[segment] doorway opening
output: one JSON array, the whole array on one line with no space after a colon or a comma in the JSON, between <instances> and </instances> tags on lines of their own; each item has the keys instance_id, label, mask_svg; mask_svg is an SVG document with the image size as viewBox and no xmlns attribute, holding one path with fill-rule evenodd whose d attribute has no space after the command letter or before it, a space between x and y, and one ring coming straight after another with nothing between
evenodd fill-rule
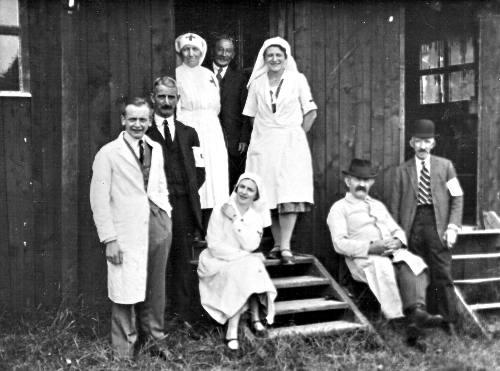
<instances>
[{"instance_id":1,"label":"doorway opening","mask_svg":"<svg viewBox=\"0 0 500 371\"><path fill-rule=\"evenodd\" d=\"M407 27L405 44L406 90L406 159L414 155L408 144L410 138L409 125L416 119L427 118L433 120L436 126L437 142L433 154L448 158L454 163L464 194L464 209L463 224L477 224L477 176L478 136L477 89L478 29L473 4L444 2L433 2L426 6L421 4L409 5L406 10Z\"/></svg>"},{"instance_id":2,"label":"doorway opening","mask_svg":"<svg viewBox=\"0 0 500 371\"><path fill-rule=\"evenodd\" d=\"M224 0L203 1L199 0L184 0L175 2L175 28L176 36L189 32L197 33L206 40L209 47L214 36L218 34L227 34L235 39L236 55L235 60L241 69L251 73L255 59L263 41L269 37L269 1L263 0L248 0L244 1Z\"/></svg>"}]
</instances>

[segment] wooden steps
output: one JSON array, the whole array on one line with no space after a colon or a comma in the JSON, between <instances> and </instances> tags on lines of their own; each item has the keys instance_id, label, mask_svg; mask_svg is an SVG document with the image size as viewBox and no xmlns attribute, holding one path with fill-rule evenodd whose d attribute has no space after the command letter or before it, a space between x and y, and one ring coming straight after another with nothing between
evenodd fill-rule
<instances>
[{"instance_id":1,"label":"wooden steps","mask_svg":"<svg viewBox=\"0 0 500 371\"><path fill-rule=\"evenodd\" d=\"M278 293L275 305L275 322L269 331L270 337L323 335L328 334L335 334L353 331L361 331L373 334L377 342L382 343L380 338L371 325L343 290L314 256L296 254L296 264L290 265L282 265L279 259L269 259L264 262Z\"/></svg>"},{"instance_id":2,"label":"wooden steps","mask_svg":"<svg viewBox=\"0 0 500 371\"><path fill-rule=\"evenodd\" d=\"M311 299L305 299L285 301L280 301L275 304L276 314L279 315L292 313L296 313L312 311L318 311L336 309L348 309L349 305L345 302L323 298L315 298Z\"/></svg>"},{"instance_id":3,"label":"wooden steps","mask_svg":"<svg viewBox=\"0 0 500 371\"><path fill-rule=\"evenodd\" d=\"M334 333L338 334L346 332L359 331L366 331L366 327L362 324L339 320L341 321L335 321L318 323L303 325L284 327L278 328L274 328L269 331L269 337L272 338L288 336L298 336L296 335L307 336L321 334L327 334Z\"/></svg>"},{"instance_id":4,"label":"wooden steps","mask_svg":"<svg viewBox=\"0 0 500 371\"><path fill-rule=\"evenodd\" d=\"M452 271L455 288L459 304L459 311L462 315L466 326L475 330L488 338L492 338L494 331L498 331L499 326L492 325L492 323L499 323L500 319L500 229L492 230L479 230L459 233L456 245L452 251Z\"/></svg>"}]
</instances>

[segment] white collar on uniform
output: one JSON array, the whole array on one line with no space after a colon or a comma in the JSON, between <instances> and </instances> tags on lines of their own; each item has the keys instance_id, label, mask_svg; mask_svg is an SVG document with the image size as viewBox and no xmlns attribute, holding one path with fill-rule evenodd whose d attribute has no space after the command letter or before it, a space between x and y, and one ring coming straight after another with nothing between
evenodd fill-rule
<instances>
[{"instance_id":1,"label":"white collar on uniform","mask_svg":"<svg viewBox=\"0 0 500 371\"><path fill-rule=\"evenodd\" d=\"M126 131L124 131L123 137L132 148L138 157L139 157L139 141L142 140L144 143L145 141L144 135L140 140L133 137Z\"/></svg>"}]
</instances>

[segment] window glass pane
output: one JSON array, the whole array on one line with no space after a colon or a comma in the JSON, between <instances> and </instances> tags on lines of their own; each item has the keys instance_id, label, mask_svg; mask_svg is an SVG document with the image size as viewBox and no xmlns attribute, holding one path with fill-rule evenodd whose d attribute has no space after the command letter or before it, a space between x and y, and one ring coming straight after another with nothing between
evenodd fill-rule
<instances>
[{"instance_id":1,"label":"window glass pane","mask_svg":"<svg viewBox=\"0 0 500 371\"><path fill-rule=\"evenodd\" d=\"M20 91L19 78L19 36L0 35L0 91Z\"/></svg>"},{"instance_id":2,"label":"window glass pane","mask_svg":"<svg viewBox=\"0 0 500 371\"><path fill-rule=\"evenodd\" d=\"M444 80L443 78L443 74L433 74L431 75L427 75L421 76L420 85L420 104L444 103L444 93L443 84Z\"/></svg>"},{"instance_id":3,"label":"window glass pane","mask_svg":"<svg viewBox=\"0 0 500 371\"><path fill-rule=\"evenodd\" d=\"M19 26L18 0L0 0L0 25L9 26Z\"/></svg>"},{"instance_id":4,"label":"window glass pane","mask_svg":"<svg viewBox=\"0 0 500 371\"><path fill-rule=\"evenodd\" d=\"M422 44L420 52L420 69L423 70L435 68L444 67L444 41L434 41L427 44Z\"/></svg>"},{"instance_id":5,"label":"window glass pane","mask_svg":"<svg viewBox=\"0 0 500 371\"><path fill-rule=\"evenodd\" d=\"M474 62L474 48L473 43L472 36L465 38L455 38L450 40L448 44L449 61L450 65L457 65Z\"/></svg>"},{"instance_id":6,"label":"window glass pane","mask_svg":"<svg viewBox=\"0 0 500 371\"><path fill-rule=\"evenodd\" d=\"M469 100L475 96L475 77L474 70L468 69L470 70L459 71L450 73L449 80L449 85L450 101L454 101Z\"/></svg>"}]
</instances>

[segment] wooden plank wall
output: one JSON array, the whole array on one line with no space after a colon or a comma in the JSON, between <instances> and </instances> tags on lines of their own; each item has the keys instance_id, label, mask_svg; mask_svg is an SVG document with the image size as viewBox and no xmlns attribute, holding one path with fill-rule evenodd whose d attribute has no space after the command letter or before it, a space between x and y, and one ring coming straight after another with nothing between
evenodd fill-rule
<instances>
[{"instance_id":1,"label":"wooden plank wall","mask_svg":"<svg viewBox=\"0 0 500 371\"><path fill-rule=\"evenodd\" d=\"M106 271L105 260L99 245L95 228L91 215L89 200L89 187L91 176L91 167L95 154L102 145L116 138L121 129L119 113L119 104L123 96L148 96L154 78L165 74L174 75L175 64L174 43L174 23L173 0L144 0L114 1L94 0L81 3L79 13L79 33L80 43L79 64L81 68L78 95L79 116L78 120L79 150L78 173L78 222L79 226L78 291L89 304L95 304L106 299Z\"/></svg>"},{"instance_id":2,"label":"wooden plank wall","mask_svg":"<svg viewBox=\"0 0 500 371\"><path fill-rule=\"evenodd\" d=\"M500 141L500 82L498 74L500 68L500 16L497 12L485 11L479 15L479 68L478 91L479 122L478 137L479 158L478 163L478 206L479 212L493 210L500 214L500 149L499 145ZM482 219L482 215L478 216Z\"/></svg>"},{"instance_id":3,"label":"wooden plank wall","mask_svg":"<svg viewBox=\"0 0 500 371\"><path fill-rule=\"evenodd\" d=\"M27 10L32 98L0 98L0 239L0 309L19 311L36 305L57 306L63 297L74 303L79 294L87 304L93 305L106 298L106 268L91 215L89 200L89 188L93 158L99 148L117 136L120 129L119 104L123 96L148 95L154 78L166 74L173 75L175 69L173 0L112 1L92 0L81 2L78 10L68 13L59 1L42 0L29 2Z\"/></svg>"},{"instance_id":4,"label":"wooden plank wall","mask_svg":"<svg viewBox=\"0 0 500 371\"><path fill-rule=\"evenodd\" d=\"M270 16L271 36L279 35L285 37L290 43L300 71L306 75L319 109L316 122L308 136L313 157L315 193L315 208L313 212L299 220L295 236L298 249L315 254L334 272L337 267L325 221L331 204L344 195L345 188L341 171L346 168L353 157L369 158L381 169L372 193L383 200L388 200L394 168L402 160L401 137L403 117L401 90L404 85L400 71L405 62L401 53L404 21L400 5L392 3L354 3L313 0L279 1L272 3Z\"/></svg>"}]
</instances>

